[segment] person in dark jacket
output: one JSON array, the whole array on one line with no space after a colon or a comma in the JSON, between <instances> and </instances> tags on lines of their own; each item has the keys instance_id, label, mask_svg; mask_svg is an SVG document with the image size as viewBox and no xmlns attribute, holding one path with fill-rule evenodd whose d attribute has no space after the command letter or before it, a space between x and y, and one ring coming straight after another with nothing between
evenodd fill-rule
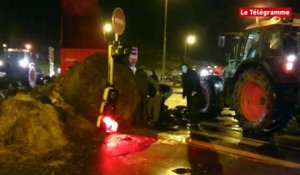
<instances>
[{"instance_id":1,"label":"person in dark jacket","mask_svg":"<svg viewBox=\"0 0 300 175\"><path fill-rule=\"evenodd\" d=\"M203 92L200 83L200 78L196 71L192 70L187 64L183 64L181 65L182 77L182 86L183 90L182 97L187 99L187 106L192 124L196 124L197 120L197 117L199 113L200 107L200 101L202 97L203 99Z\"/></svg>"}]
</instances>

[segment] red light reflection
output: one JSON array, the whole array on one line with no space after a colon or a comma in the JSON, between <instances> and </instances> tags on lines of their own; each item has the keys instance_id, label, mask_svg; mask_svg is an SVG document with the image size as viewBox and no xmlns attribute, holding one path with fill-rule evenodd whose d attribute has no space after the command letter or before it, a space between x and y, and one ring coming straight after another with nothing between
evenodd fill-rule
<instances>
[{"instance_id":1,"label":"red light reflection","mask_svg":"<svg viewBox=\"0 0 300 175\"><path fill-rule=\"evenodd\" d=\"M151 146L151 145L157 141L157 139L152 137L142 136L131 135L114 133L107 136L98 151L98 159L97 170L98 174L113 174L119 172L121 167L119 166L118 166L121 162L126 161L126 157L131 155L133 156L137 153L145 150ZM128 174L128 170L127 171L123 173ZM134 165L133 167L132 171L134 171Z\"/></svg>"}]
</instances>

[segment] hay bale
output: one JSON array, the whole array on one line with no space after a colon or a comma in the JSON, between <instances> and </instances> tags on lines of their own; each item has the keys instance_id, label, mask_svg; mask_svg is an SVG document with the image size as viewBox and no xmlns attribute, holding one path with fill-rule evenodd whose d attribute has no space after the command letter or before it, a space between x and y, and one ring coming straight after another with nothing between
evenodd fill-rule
<instances>
[{"instance_id":1,"label":"hay bale","mask_svg":"<svg viewBox=\"0 0 300 175\"><path fill-rule=\"evenodd\" d=\"M45 104L35 99L27 94L17 94L16 96L12 97L2 103L0 110L0 124L1 122L0 129L0 152L3 153L6 151L17 153L23 156L30 155L36 155L43 154L56 149L60 149L60 148L68 143L64 136L61 122L60 122L58 114L53 106L49 104Z\"/></svg>"},{"instance_id":2,"label":"hay bale","mask_svg":"<svg viewBox=\"0 0 300 175\"><path fill-rule=\"evenodd\" d=\"M106 87L108 74L107 76L107 55L96 54L86 58L82 63L74 65L65 75L62 84L62 95L65 101L72 105L80 112L87 117L90 121L95 122L99 114L99 110L102 99L103 92ZM120 93L119 98L117 105L117 115L119 123L124 126L131 125L133 119L136 115L140 115L136 113L139 102L140 104L140 99L133 75L130 69L126 65L120 64L116 62L114 66L114 86L118 89Z\"/></svg>"}]
</instances>

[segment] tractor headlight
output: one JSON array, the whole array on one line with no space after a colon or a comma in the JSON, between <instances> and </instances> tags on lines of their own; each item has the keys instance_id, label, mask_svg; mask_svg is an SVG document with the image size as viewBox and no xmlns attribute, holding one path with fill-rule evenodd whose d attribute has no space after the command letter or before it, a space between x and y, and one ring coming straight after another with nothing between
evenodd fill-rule
<instances>
[{"instance_id":1,"label":"tractor headlight","mask_svg":"<svg viewBox=\"0 0 300 175\"><path fill-rule=\"evenodd\" d=\"M2 60L0 60L0 66L4 66L2 65L4 64Z\"/></svg>"},{"instance_id":2,"label":"tractor headlight","mask_svg":"<svg viewBox=\"0 0 300 175\"><path fill-rule=\"evenodd\" d=\"M21 60L19 60L19 66L25 68L28 66L29 62L28 58L24 57L26 58L24 58Z\"/></svg>"},{"instance_id":3,"label":"tractor headlight","mask_svg":"<svg viewBox=\"0 0 300 175\"><path fill-rule=\"evenodd\" d=\"M288 62L294 62L296 60L297 56L295 54L291 54L286 57L286 58Z\"/></svg>"}]
</instances>

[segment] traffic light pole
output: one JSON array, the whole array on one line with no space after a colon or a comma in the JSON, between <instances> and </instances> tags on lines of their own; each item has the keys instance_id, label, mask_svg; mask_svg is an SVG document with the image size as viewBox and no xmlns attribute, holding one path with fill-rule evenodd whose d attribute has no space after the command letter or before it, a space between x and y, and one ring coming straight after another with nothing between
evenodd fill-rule
<instances>
[{"instance_id":1,"label":"traffic light pole","mask_svg":"<svg viewBox=\"0 0 300 175\"><path fill-rule=\"evenodd\" d=\"M110 45L109 43L108 50L108 82L109 86L112 86L113 84L113 75L114 61L112 55L113 47L113 43L111 43Z\"/></svg>"},{"instance_id":2,"label":"traffic light pole","mask_svg":"<svg viewBox=\"0 0 300 175\"><path fill-rule=\"evenodd\" d=\"M125 26L125 16L123 10L120 8L116 8L113 13L112 18L112 24L114 29L115 35L115 41L114 41L108 45L108 87L106 87L103 93L103 97L100 108L100 113L98 116L97 123L97 127L99 128L105 126L106 130L106 132L116 132L118 128L118 124L115 119L116 115L116 106L119 94L119 92L115 87L114 89L113 81L114 63L114 59L122 54L122 53L125 54L124 50L122 50L122 47L118 41L118 35L120 35L124 32Z\"/></svg>"},{"instance_id":3,"label":"traffic light pole","mask_svg":"<svg viewBox=\"0 0 300 175\"><path fill-rule=\"evenodd\" d=\"M114 60L112 56L112 52L114 51L114 45L112 42L110 45L109 43L108 50L108 80L109 86L113 86L113 78L114 64ZM118 35L119 34L115 33L115 41L113 42L118 42Z\"/></svg>"},{"instance_id":4,"label":"traffic light pole","mask_svg":"<svg viewBox=\"0 0 300 175\"><path fill-rule=\"evenodd\" d=\"M116 111L116 104L118 99L119 93L117 89L113 87L113 80L114 64L114 60L113 56L115 53L117 48L118 47L114 44L118 42L118 34L115 34L115 41L114 41L108 45L108 87L106 87L103 93L103 98L101 103L98 117L97 122L96 124L98 128L102 127L103 129L103 125L104 125L106 132L113 132L117 131L118 125L116 121L114 120ZM106 120L103 119L106 118Z\"/></svg>"}]
</instances>

